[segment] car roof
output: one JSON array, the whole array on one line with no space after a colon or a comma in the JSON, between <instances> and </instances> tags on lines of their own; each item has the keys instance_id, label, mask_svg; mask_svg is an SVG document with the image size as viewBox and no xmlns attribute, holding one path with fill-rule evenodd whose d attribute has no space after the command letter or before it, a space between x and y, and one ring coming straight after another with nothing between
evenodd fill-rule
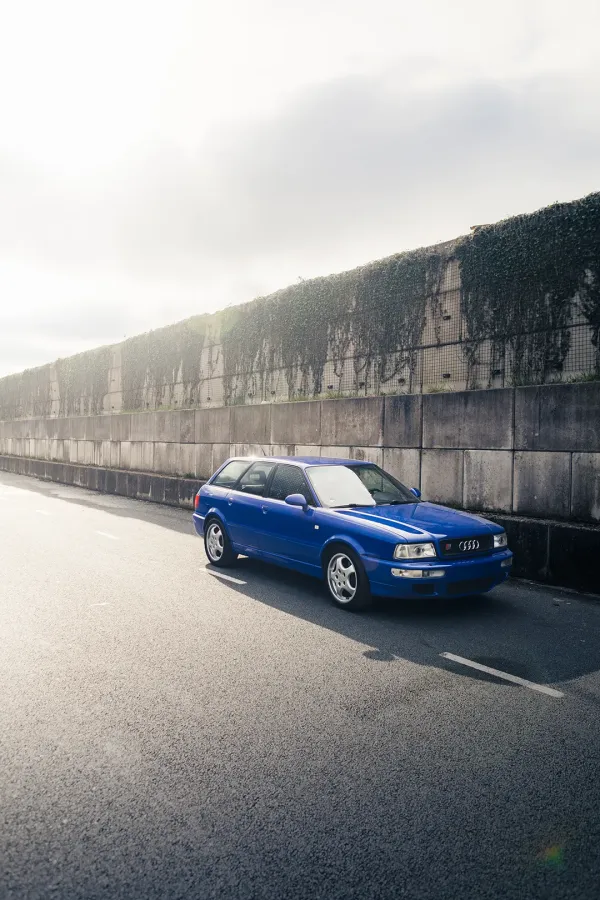
<instances>
[{"instance_id":1,"label":"car roof","mask_svg":"<svg viewBox=\"0 0 600 900\"><path fill-rule=\"evenodd\" d=\"M255 461L264 461L288 463L296 464L305 467L317 465L338 465L342 466L350 464L354 466L373 465L370 461L352 460L344 458L314 457L310 456L238 456L231 457L229 461L234 460L241 460L245 459Z\"/></svg>"}]
</instances>

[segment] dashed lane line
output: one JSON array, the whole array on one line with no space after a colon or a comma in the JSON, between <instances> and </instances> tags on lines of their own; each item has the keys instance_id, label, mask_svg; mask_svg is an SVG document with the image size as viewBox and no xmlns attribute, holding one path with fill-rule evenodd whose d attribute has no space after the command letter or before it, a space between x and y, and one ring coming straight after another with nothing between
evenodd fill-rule
<instances>
[{"instance_id":1,"label":"dashed lane line","mask_svg":"<svg viewBox=\"0 0 600 900\"><path fill-rule=\"evenodd\" d=\"M540 693L557 698L565 697L563 693L553 688L543 685L535 683L519 677L453 654L444 651L440 656L454 662L477 670Z\"/></svg>"}]
</instances>

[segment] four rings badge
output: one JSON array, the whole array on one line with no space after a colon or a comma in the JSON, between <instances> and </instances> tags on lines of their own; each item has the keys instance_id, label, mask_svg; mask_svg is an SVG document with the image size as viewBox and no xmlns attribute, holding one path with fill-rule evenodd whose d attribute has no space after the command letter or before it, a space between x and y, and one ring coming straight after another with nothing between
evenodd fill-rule
<instances>
[{"instance_id":1,"label":"four rings badge","mask_svg":"<svg viewBox=\"0 0 600 900\"><path fill-rule=\"evenodd\" d=\"M466 541L461 541L459 544L459 550L464 551L476 550L479 549L479 540L468 540Z\"/></svg>"}]
</instances>

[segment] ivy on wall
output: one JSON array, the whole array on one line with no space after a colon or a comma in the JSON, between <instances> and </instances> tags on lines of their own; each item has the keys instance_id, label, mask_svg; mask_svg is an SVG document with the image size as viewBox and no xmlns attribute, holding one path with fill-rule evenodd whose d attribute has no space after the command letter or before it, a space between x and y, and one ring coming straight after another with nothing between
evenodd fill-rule
<instances>
[{"instance_id":1,"label":"ivy on wall","mask_svg":"<svg viewBox=\"0 0 600 900\"><path fill-rule=\"evenodd\" d=\"M190 407L200 403L199 390L201 378L201 360L210 318L206 315L194 317L177 324L128 339L121 346L121 372L124 409L131 410L177 405ZM180 399L174 398L174 385L183 382L185 392Z\"/></svg>"},{"instance_id":2,"label":"ivy on wall","mask_svg":"<svg viewBox=\"0 0 600 900\"><path fill-rule=\"evenodd\" d=\"M109 376L111 363L112 347L107 346L58 360L55 365L58 388L59 416L96 415L103 412L104 399L109 391Z\"/></svg>"},{"instance_id":3,"label":"ivy on wall","mask_svg":"<svg viewBox=\"0 0 600 900\"><path fill-rule=\"evenodd\" d=\"M408 391L420 390L417 371L427 316L432 316L434 343L427 353L436 355L442 321L453 317L442 313L441 284L448 260L453 257L460 264L462 325L457 321L456 339L468 364L468 386L475 387L484 356L490 384L494 370L505 373L505 383L541 383L561 376L571 347L574 320L586 323L577 332L595 354L593 368L600 378L600 192L573 203L557 204L534 213L476 229L472 235L447 245L399 254L345 273L303 281L268 296L212 316L199 316L128 340L115 347L104 347L0 380L0 419L36 416L98 414L106 408L114 353L120 367L123 410L179 406L194 407L210 401L208 391L221 402L220 387L210 382L223 380L222 403L233 404L284 396L294 399L340 393L342 384L358 392L379 393L402 377Z\"/></svg>"},{"instance_id":4,"label":"ivy on wall","mask_svg":"<svg viewBox=\"0 0 600 900\"><path fill-rule=\"evenodd\" d=\"M594 193L576 202L556 204L529 215L523 215L489 226L476 229L474 234L460 242L456 250L461 269L462 311L466 327L466 354L472 368L477 364L480 347L487 341L491 342L493 358L503 365L509 352L513 383L536 383L548 381L561 372L570 347L570 332L567 327L577 314L581 314L590 326L592 343L596 351L595 371L600 374L600 193Z\"/></svg>"},{"instance_id":5,"label":"ivy on wall","mask_svg":"<svg viewBox=\"0 0 600 900\"><path fill-rule=\"evenodd\" d=\"M225 392L228 403L243 402L247 393L265 393L264 376L279 367L284 368L289 398L322 394L325 364L331 360L336 377L341 379L345 362L351 355L355 369L355 383L366 383L366 373L375 363L375 377L380 386L413 362L413 349L420 341L425 321L425 300L438 291L444 256L432 249L400 254L339 275L305 281L228 312L222 323L221 336L224 360ZM255 373L262 373L262 377L257 383Z\"/></svg>"}]
</instances>

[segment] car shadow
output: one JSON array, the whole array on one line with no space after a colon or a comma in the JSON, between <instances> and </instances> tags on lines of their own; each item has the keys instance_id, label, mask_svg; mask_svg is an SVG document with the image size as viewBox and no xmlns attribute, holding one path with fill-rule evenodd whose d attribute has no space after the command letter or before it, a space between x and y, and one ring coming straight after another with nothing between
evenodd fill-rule
<instances>
[{"instance_id":1,"label":"car shadow","mask_svg":"<svg viewBox=\"0 0 600 900\"><path fill-rule=\"evenodd\" d=\"M600 670L600 604L581 603L575 595L564 594L549 588L510 580L487 595L462 598L418 598L407 600L376 598L373 607L366 612L354 613L333 606L323 585L313 578L243 557L227 573L244 583L227 582L228 587L242 595L317 626L338 633L362 646L361 656L380 664L392 664L401 659L446 670L462 677L501 684L510 689L515 686L494 676L442 658L439 654L447 652L537 683L552 684L571 680ZM571 640L565 640L566 629Z\"/></svg>"},{"instance_id":2,"label":"car shadow","mask_svg":"<svg viewBox=\"0 0 600 900\"><path fill-rule=\"evenodd\" d=\"M444 669L462 677L502 684L510 690L513 686L492 676L442 658L439 653L447 652L535 682L551 684L569 681L600 670L600 603L550 587L511 580L487 595L464 598L420 598L413 600L377 600L372 610L357 615L332 606L323 586L315 579L242 557L229 573L246 584L227 583L231 589L258 602L344 636L359 645L362 656L376 663L389 664L405 659L424 665ZM24 476L0 473L0 483L126 518L139 519L187 536L194 534L190 511L147 501L97 493L77 486L65 486ZM583 687L579 686L572 691L594 699ZM199 553L204 555L198 540Z\"/></svg>"}]
</instances>

